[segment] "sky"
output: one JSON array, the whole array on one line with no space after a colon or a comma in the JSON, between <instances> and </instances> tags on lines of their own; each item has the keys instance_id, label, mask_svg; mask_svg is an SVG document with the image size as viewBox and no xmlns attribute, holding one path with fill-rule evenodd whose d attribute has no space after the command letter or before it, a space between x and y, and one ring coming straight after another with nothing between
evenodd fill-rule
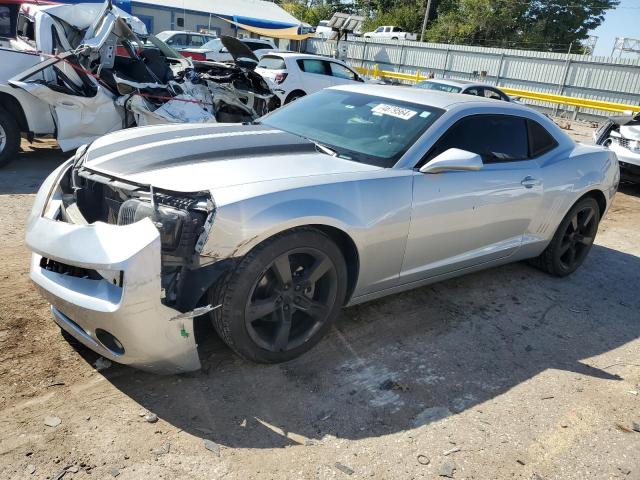
<instances>
[{"instance_id":1,"label":"sky","mask_svg":"<svg viewBox=\"0 0 640 480\"><path fill-rule=\"evenodd\" d=\"M616 37L627 37L640 38L640 0L622 0L618 8L608 12L602 25L590 34L599 36L595 51L595 55L610 56L612 51Z\"/></svg>"}]
</instances>

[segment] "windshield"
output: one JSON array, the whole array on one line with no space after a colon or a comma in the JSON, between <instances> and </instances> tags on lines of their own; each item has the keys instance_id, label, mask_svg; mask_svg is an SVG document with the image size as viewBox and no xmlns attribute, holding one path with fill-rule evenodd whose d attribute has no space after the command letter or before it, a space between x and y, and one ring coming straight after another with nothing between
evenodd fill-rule
<instances>
[{"instance_id":1,"label":"windshield","mask_svg":"<svg viewBox=\"0 0 640 480\"><path fill-rule=\"evenodd\" d=\"M281 57L269 55L265 55L260 60L257 67L269 70L286 70L286 65L284 59Z\"/></svg>"},{"instance_id":2,"label":"windshield","mask_svg":"<svg viewBox=\"0 0 640 480\"><path fill-rule=\"evenodd\" d=\"M164 31L157 34L156 37L157 38L164 42L165 41L170 37L172 33Z\"/></svg>"},{"instance_id":3,"label":"windshield","mask_svg":"<svg viewBox=\"0 0 640 480\"><path fill-rule=\"evenodd\" d=\"M336 152L338 157L384 167L391 167L444 111L437 108L358 93L335 90L323 90L312 95L304 97L276 111L261 119L261 123L311 140Z\"/></svg>"},{"instance_id":4,"label":"windshield","mask_svg":"<svg viewBox=\"0 0 640 480\"><path fill-rule=\"evenodd\" d=\"M205 49L216 50L220 51L223 47L221 40L218 38L213 38L200 47L200 48Z\"/></svg>"},{"instance_id":5,"label":"windshield","mask_svg":"<svg viewBox=\"0 0 640 480\"><path fill-rule=\"evenodd\" d=\"M153 46L157 48L168 58L182 60L184 60L184 57L176 51L154 35L149 34L144 41L145 46Z\"/></svg>"},{"instance_id":6,"label":"windshield","mask_svg":"<svg viewBox=\"0 0 640 480\"><path fill-rule=\"evenodd\" d=\"M429 81L424 81L417 84L416 87L421 89L441 91L451 93L460 93L462 90L462 88L455 86L442 83L435 82Z\"/></svg>"}]
</instances>

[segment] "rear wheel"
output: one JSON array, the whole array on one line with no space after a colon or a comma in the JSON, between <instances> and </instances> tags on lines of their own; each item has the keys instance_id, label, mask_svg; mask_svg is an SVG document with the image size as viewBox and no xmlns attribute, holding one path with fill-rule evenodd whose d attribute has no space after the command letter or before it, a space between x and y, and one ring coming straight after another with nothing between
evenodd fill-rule
<instances>
[{"instance_id":1,"label":"rear wheel","mask_svg":"<svg viewBox=\"0 0 640 480\"><path fill-rule=\"evenodd\" d=\"M592 247L597 232L600 219L599 205L595 199L588 197L579 201L567 214L559 226L550 244L541 255L532 262L541 269L553 275L561 277L571 274L583 263Z\"/></svg>"},{"instance_id":2,"label":"rear wheel","mask_svg":"<svg viewBox=\"0 0 640 480\"><path fill-rule=\"evenodd\" d=\"M10 116L6 111L0 109L0 167L6 166L10 162L16 157L19 148L20 140L20 131L15 119Z\"/></svg>"},{"instance_id":3,"label":"rear wheel","mask_svg":"<svg viewBox=\"0 0 640 480\"><path fill-rule=\"evenodd\" d=\"M343 304L346 293L347 274L345 261L339 249L332 240L321 232L314 229L303 228L290 231L267 240L250 252L211 295L211 302L223 306L213 312L213 324L221 338L243 358L264 363L276 363L294 358L312 348L328 330Z\"/></svg>"}]
</instances>

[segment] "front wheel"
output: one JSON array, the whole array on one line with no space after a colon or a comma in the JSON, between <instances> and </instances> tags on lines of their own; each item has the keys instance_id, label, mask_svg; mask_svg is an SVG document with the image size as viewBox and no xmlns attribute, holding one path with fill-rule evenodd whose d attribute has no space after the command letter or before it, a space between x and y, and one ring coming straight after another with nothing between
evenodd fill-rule
<instances>
[{"instance_id":1,"label":"front wheel","mask_svg":"<svg viewBox=\"0 0 640 480\"><path fill-rule=\"evenodd\" d=\"M591 249L596 236L600 219L600 212L598 203L594 198L588 197L579 201L569 212L561 222L550 244L540 256L532 261L534 265L555 276L562 277L569 275L579 268L586 258Z\"/></svg>"},{"instance_id":2,"label":"front wheel","mask_svg":"<svg viewBox=\"0 0 640 480\"><path fill-rule=\"evenodd\" d=\"M6 166L10 162L16 157L20 143L20 131L15 119L4 110L0 108L0 167Z\"/></svg>"},{"instance_id":3,"label":"front wheel","mask_svg":"<svg viewBox=\"0 0 640 480\"><path fill-rule=\"evenodd\" d=\"M296 92L295 92L289 95L285 101L285 104L288 104L293 102L305 96L305 93L300 91Z\"/></svg>"},{"instance_id":4,"label":"front wheel","mask_svg":"<svg viewBox=\"0 0 640 480\"><path fill-rule=\"evenodd\" d=\"M211 303L223 306L212 312L214 327L223 340L243 358L262 363L276 363L292 359L311 349L329 329L344 302L346 293L347 273L345 261L339 249L330 238L318 230L307 228L300 228L276 236L259 245L242 259L236 268L211 294Z\"/></svg>"}]
</instances>

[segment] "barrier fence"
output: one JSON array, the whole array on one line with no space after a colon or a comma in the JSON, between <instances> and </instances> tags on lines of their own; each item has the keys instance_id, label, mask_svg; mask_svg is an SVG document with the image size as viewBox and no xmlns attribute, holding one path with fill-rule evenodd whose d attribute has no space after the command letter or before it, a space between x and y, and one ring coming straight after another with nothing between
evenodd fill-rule
<instances>
[{"instance_id":1,"label":"barrier fence","mask_svg":"<svg viewBox=\"0 0 640 480\"><path fill-rule=\"evenodd\" d=\"M539 101L549 103L576 107L575 112L579 112L578 108L597 110L608 112L623 113L636 113L640 112L640 105L632 105L566 96L554 94L511 88L499 85L500 89L511 96ZM359 67L353 67L358 73L375 78L388 78L410 82L418 82L430 79L430 76L425 76L418 70L413 74L408 74L381 70L376 66L371 69Z\"/></svg>"},{"instance_id":2,"label":"barrier fence","mask_svg":"<svg viewBox=\"0 0 640 480\"><path fill-rule=\"evenodd\" d=\"M352 37L347 41L340 42L340 50L348 63L369 75L392 79L403 83L419 81L432 74L439 78L471 80L499 86L508 94L526 99L528 103L557 112L561 110L576 118L591 119L632 111L640 112L640 59L622 59L571 54L416 42L366 39ZM319 39L311 39L306 42L306 52L332 56L338 49L336 42Z\"/></svg>"}]
</instances>

